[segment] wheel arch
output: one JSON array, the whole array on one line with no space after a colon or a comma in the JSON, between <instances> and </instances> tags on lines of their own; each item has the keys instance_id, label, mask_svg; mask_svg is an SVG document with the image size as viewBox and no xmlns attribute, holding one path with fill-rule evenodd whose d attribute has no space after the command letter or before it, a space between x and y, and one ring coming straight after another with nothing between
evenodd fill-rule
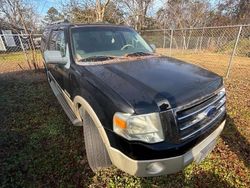
<instances>
[{"instance_id":1,"label":"wheel arch","mask_svg":"<svg viewBox=\"0 0 250 188\"><path fill-rule=\"evenodd\" d=\"M76 108L82 106L84 109L89 115L93 121L95 125L98 129L99 134L100 134L103 141L106 147L110 147L110 143L106 133L102 124L98 116L92 107L87 100L82 97L83 96L76 95L73 101L74 105ZM76 114L79 118L80 117L79 110L80 109L76 109Z\"/></svg>"}]
</instances>

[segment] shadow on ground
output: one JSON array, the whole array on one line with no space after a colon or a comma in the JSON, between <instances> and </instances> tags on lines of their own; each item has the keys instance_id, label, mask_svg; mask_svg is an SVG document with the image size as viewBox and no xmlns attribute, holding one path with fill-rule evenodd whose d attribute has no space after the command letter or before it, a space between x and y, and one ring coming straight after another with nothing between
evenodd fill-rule
<instances>
[{"instance_id":1,"label":"shadow on ground","mask_svg":"<svg viewBox=\"0 0 250 188\"><path fill-rule=\"evenodd\" d=\"M226 120L226 124L221 136L222 138L228 146L229 146L230 150L237 154L238 157L244 162L245 166L249 168L250 166L250 144L248 141L238 130L233 119L228 115L227 114Z\"/></svg>"},{"instance_id":2,"label":"shadow on ground","mask_svg":"<svg viewBox=\"0 0 250 188\"><path fill-rule=\"evenodd\" d=\"M141 187L152 187L152 183L155 187L162 187L162 186L171 188L173 187L177 188L188 187L201 187L205 188L216 187L222 188L227 187L227 188L232 187L229 183L214 173L207 171L203 171L196 173L189 179L184 175L186 174L180 173L160 177L148 178L144 178L141 182Z\"/></svg>"},{"instance_id":3,"label":"shadow on ground","mask_svg":"<svg viewBox=\"0 0 250 188\"><path fill-rule=\"evenodd\" d=\"M19 72L5 73L0 75L0 144L0 187L30 187L39 186L47 187L72 186L89 185L93 175L87 163L86 155L84 149L84 141L81 127L73 127L62 110L52 92L43 73L35 73L32 71L21 71Z\"/></svg>"}]
</instances>

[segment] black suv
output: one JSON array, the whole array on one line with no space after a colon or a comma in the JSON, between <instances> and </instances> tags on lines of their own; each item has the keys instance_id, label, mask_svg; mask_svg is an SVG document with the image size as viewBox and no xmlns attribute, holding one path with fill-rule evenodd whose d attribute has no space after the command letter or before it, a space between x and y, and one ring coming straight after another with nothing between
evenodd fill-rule
<instances>
[{"instance_id":1,"label":"black suv","mask_svg":"<svg viewBox=\"0 0 250 188\"><path fill-rule=\"evenodd\" d=\"M113 164L122 170L130 174L140 176L155 176L165 174L174 173L181 170L193 161L200 162L213 148L224 126L226 110L225 106L226 98L222 78L215 74L196 66L176 59L155 54L153 45L149 45L136 31L129 27L105 24L81 24L59 23L47 27L42 37L41 49L44 60L49 83L55 95L73 124L77 126L83 126L86 152L89 164L92 170L95 171Z\"/></svg>"}]
</instances>

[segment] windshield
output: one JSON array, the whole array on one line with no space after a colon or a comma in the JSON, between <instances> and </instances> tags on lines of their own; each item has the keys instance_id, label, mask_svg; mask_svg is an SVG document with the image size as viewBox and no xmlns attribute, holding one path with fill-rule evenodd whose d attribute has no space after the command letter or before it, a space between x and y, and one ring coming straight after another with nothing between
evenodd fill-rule
<instances>
[{"instance_id":1,"label":"windshield","mask_svg":"<svg viewBox=\"0 0 250 188\"><path fill-rule=\"evenodd\" d=\"M76 27L71 29L72 38L73 46L73 52L77 60L87 59L91 59L93 57L97 57L101 56L102 58L107 56L111 58L125 56L129 54L133 54L136 53L141 52L141 54L149 54L154 53L150 46L146 43L142 37L132 29L123 27L109 27L111 26L105 27L91 26L85 27Z\"/></svg>"}]
</instances>

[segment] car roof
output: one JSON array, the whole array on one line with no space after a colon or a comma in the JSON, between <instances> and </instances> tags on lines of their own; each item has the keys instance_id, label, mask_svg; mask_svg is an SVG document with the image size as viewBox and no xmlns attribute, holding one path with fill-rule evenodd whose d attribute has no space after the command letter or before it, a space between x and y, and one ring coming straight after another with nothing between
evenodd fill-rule
<instances>
[{"instance_id":1,"label":"car roof","mask_svg":"<svg viewBox=\"0 0 250 188\"><path fill-rule=\"evenodd\" d=\"M97 27L119 27L132 28L129 26L123 25L119 25L107 23L76 23L78 24L70 23L65 23L63 22L61 23L48 25L46 28L49 29L57 29L62 28L77 27L94 27L92 26Z\"/></svg>"}]
</instances>

